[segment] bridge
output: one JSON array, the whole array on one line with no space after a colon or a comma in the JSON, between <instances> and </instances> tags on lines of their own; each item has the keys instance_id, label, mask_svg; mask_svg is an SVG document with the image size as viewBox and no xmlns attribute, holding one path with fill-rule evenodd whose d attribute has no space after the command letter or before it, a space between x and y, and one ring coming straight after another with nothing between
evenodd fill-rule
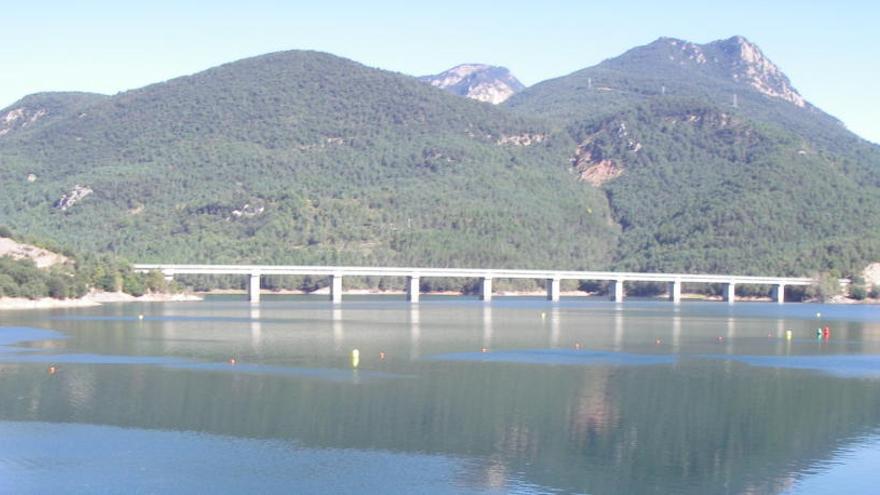
<instances>
[{"instance_id":1,"label":"bridge","mask_svg":"<svg viewBox=\"0 0 880 495\"><path fill-rule=\"evenodd\" d=\"M652 282L667 283L670 302L678 303L681 299L681 288L683 283L723 284L724 301L732 304L735 300L735 289L737 284L767 285L772 286L771 299L780 304L784 302L785 286L807 286L815 282L810 278L772 277L701 274L616 272L598 271L574 271L440 268L314 266L254 265L191 265L169 264L134 264L134 270L143 273L155 271L161 272L168 280L177 275L240 275L248 277L248 289L249 299L253 304L260 301L260 278L265 275L287 275L328 277L330 281L330 298L333 303L341 303L343 290L342 283L343 277L405 277L407 300L414 303L419 301L421 278L471 278L480 280L479 296L482 301L490 301L493 295L492 282L496 279L524 279L545 280L547 299L555 302L559 300L561 280L609 281L609 296L612 301L622 302L624 297L624 282Z\"/></svg>"}]
</instances>

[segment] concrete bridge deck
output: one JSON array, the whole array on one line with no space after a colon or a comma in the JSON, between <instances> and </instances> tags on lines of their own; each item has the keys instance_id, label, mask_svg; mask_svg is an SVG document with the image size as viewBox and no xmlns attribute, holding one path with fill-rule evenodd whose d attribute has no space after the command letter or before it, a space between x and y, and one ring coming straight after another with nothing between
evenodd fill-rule
<instances>
[{"instance_id":1,"label":"concrete bridge deck","mask_svg":"<svg viewBox=\"0 0 880 495\"><path fill-rule=\"evenodd\" d=\"M160 271L169 279L177 275L195 274L206 275L243 275L249 278L249 297L252 302L259 302L260 292L260 277L264 275L298 275L325 276L330 278L330 298L335 303L342 302L342 279L347 276L366 277L406 277L407 300L418 303L420 278L473 278L481 280L480 298L486 302L492 299L492 280L497 279L542 279L546 281L547 300L558 301L560 296L560 281L565 280L610 281L609 294L612 301L623 301L625 282L667 282L670 301L680 302L681 283L713 283L724 284L725 301L732 304L735 299L735 285L740 284L769 285L773 287L772 296L777 303L784 303L784 290L786 286L804 286L813 284L815 280L808 278L775 277L703 274L539 270L393 267L323 266L241 265L135 264L134 269L139 272Z\"/></svg>"}]
</instances>

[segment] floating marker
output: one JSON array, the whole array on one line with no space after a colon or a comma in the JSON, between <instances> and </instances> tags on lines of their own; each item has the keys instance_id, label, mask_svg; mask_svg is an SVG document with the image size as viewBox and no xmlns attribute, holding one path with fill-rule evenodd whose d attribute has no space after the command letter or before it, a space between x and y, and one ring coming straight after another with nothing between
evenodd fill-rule
<instances>
[{"instance_id":1,"label":"floating marker","mask_svg":"<svg viewBox=\"0 0 880 495\"><path fill-rule=\"evenodd\" d=\"M230 358L228 361L229 364L232 365L236 365L237 362L235 358Z\"/></svg>"},{"instance_id":2,"label":"floating marker","mask_svg":"<svg viewBox=\"0 0 880 495\"><path fill-rule=\"evenodd\" d=\"M791 330L787 330L785 333L786 340L792 340L792 332Z\"/></svg>"},{"instance_id":3,"label":"floating marker","mask_svg":"<svg viewBox=\"0 0 880 495\"><path fill-rule=\"evenodd\" d=\"M660 339L656 339L655 343L656 345L660 345L662 342L662 340Z\"/></svg>"},{"instance_id":4,"label":"floating marker","mask_svg":"<svg viewBox=\"0 0 880 495\"><path fill-rule=\"evenodd\" d=\"M485 353L489 350L485 347L481 347L480 351L481 353Z\"/></svg>"},{"instance_id":5,"label":"floating marker","mask_svg":"<svg viewBox=\"0 0 880 495\"><path fill-rule=\"evenodd\" d=\"M138 317L139 320L143 320L144 319L144 315L143 314L139 314Z\"/></svg>"},{"instance_id":6,"label":"floating marker","mask_svg":"<svg viewBox=\"0 0 880 495\"><path fill-rule=\"evenodd\" d=\"M354 349L351 353L352 366L353 368L357 368L359 364L359 351L358 349Z\"/></svg>"},{"instance_id":7,"label":"floating marker","mask_svg":"<svg viewBox=\"0 0 880 495\"><path fill-rule=\"evenodd\" d=\"M385 358L385 353L383 352L379 352L379 358L380 360L384 360Z\"/></svg>"},{"instance_id":8,"label":"floating marker","mask_svg":"<svg viewBox=\"0 0 880 495\"><path fill-rule=\"evenodd\" d=\"M56 374L57 370L58 369L54 366L50 366L48 369L48 373L51 374L49 375Z\"/></svg>"},{"instance_id":9,"label":"floating marker","mask_svg":"<svg viewBox=\"0 0 880 495\"><path fill-rule=\"evenodd\" d=\"M816 313L816 318L820 318L821 317L821 313L819 312Z\"/></svg>"},{"instance_id":10,"label":"floating marker","mask_svg":"<svg viewBox=\"0 0 880 495\"><path fill-rule=\"evenodd\" d=\"M546 312L542 312L541 315L542 320L545 319L546 319Z\"/></svg>"},{"instance_id":11,"label":"floating marker","mask_svg":"<svg viewBox=\"0 0 880 495\"><path fill-rule=\"evenodd\" d=\"M581 348L581 343L575 343L575 349L580 350Z\"/></svg>"}]
</instances>

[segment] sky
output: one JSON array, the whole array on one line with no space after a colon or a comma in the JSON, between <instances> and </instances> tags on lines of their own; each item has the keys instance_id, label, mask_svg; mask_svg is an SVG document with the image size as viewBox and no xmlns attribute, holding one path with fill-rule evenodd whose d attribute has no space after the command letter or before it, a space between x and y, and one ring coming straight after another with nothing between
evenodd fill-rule
<instances>
[{"instance_id":1,"label":"sky","mask_svg":"<svg viewBox=\"0 0 880 495\"><path fill-rule=\"evenodd\" d=\"M28 94L43 91L77 90L112 94L195 72L238 59L269 52L292 49L311 49L329 52L372 66L413 75L435 74L460 63L475 62L506 66L526 85L570 73L666 35L700 43L742 34L758 46L785 72L804 98L838 118L860 136L880 144L880 102L873 81L880 73L880 25L880 2L848 0L835 1L731 0L718 7L711 1L522 1L488 2L451 0L421 4L413 1L215 1L159 0L144 2L53 0L0 0L0 109Z\"/></svg>"}]
</instances>

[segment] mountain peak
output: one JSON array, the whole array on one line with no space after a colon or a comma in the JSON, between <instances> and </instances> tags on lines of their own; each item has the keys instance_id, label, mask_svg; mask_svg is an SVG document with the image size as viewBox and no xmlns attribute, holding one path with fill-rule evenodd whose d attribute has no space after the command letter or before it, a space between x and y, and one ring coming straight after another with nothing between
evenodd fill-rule
<instances>
[{"instance_id":1,"label":"mountain peak","mask_svg":"<svg viewBox=\"0 0 880 495\"><path fill-rule=\"evenodd\" d=\"M456 66L439 74L419 77L419 80L458 95L494 104L498 104L504 101L514 94L524 89L524 85L513 76L507 68L482 64L469 63Z\"/></svg>"},{"instance_id":2,"label":"mountain peak","mask_svg":"<svg viewBox=\"0 0 880 495\"><path fill-rule=\"evenodd\" d=\"M662 64L689 70L695 70L711 77L724 79L735 83L747 85L753 90L771 98L780 99L802 108L806 106L806 101L794 88L785 74L767 57L757 45L744 37L739 35L703 44L667 37L662 37L645 46L635 48L618 58L609 60L610 64L629 67Z\"/></svg>"},{"instance_id":3,"label":"mountain peak","mask_svg":"<svg viewBox=\"0 0 880 495\"><path fill-rule=\"evenodd\" d=\"M734 36L725 40L719 40L703 46L707 49L719 52L719 56L715 56L718 62L724 64L729 75L734 81L747 84L757 91L767 96L787 101L799 107L805 107L807 103L791 84L787 76L768 58L764 54L758 46L742 36Z\"/></svg>"}]
</instances>

